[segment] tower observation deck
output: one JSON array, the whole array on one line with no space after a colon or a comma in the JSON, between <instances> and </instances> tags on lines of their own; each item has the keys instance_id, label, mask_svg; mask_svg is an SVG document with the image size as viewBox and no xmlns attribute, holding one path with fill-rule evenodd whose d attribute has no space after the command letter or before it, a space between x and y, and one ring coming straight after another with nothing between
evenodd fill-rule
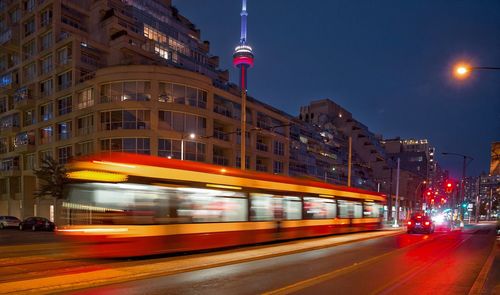
<instances>
[{"instance_id":1,"label":"tower observation deck","mask_svg":"<svg viewBox=\"0 0 500 295\"><path fill-rule=\"evenodd\" d=\"M251 47L247 43L247 18L248 14L246 10L246 0L242 0L241 23L241 35L239 45L235 49L233 56L233 65L239 69L240 69L240 88L245 91L247 90L247 69L253 67L254 61L254 56Z\"/></svg>"}]
</instances>

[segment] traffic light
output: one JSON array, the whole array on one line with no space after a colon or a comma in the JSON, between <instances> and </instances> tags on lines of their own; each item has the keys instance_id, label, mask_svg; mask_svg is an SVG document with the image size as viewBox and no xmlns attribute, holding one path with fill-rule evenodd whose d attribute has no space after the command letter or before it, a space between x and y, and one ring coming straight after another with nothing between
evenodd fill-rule
<instances>
[{"instance_id":1,"label":"traffic light","mask_svg":"<svg viewBox=\"0 0 500 295\"><path fill-rule=\"evenodd\" d=\"M448 194L452 192L453 190L453 183L449 180L447 180L445 184L445 190L447 194L448 192Z\"/></svg>"},{"instance_id":2,"label":"traffic light","mask_svg":"<svg viewBox=\"0 0 500 295\"><path fill-rule=\"evenodd\" d=\"M462 207L465 208L467 208L468 204L466 203L462 203Z\"/></svg>"}]
</instances>

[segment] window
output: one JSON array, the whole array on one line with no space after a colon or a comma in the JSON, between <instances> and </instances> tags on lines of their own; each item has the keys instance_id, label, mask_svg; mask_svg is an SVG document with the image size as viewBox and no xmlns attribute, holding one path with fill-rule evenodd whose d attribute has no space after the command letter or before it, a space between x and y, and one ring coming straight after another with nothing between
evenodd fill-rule
<instances>
[{"instance_id":1,"label":"window","mask_svg":"<svg viewBox=\"0 0 500 295\"><path fill-rule=\"evenodd\" d=\"M112 138L108 139L101 139L101 151L115 151L132 153L145 154L150 154L150 138Z\"/></svg>"},{"instance_id":2,"label":"window","mask_svg":"<svg viewBox=\"0 0 500 295\"><path fill-rule=\"evenodd\" d=\"M41 151L40 154L40 160L45 160L51 158L53 158L52 151L50 150L44 150L46 151Z\"/></svg>"},{"instance_id":3,"label":"window","mask_svg":"<svg viewBox=\"0 0 500 295\"><path fill-rule=\"evenodd\" d=\"M383 208L379 203L371 202L365 202L364 205L363 215L364 217L375 218L382 217L383 215Z\"/></svg>"},{"instance_id":4,"label":"window","mask_svg":"<svg viewBox=\"0 0 500 295\"><path fill-rule=\"evenodd\" d=\"M15 9L10 12L10 16L12 24L15 24L19 22L21 18L20 10L19 9Z\"/></svg>"},{"instance_id":5,"label":"window","mask_svg":"<svg viewBox=\"0 0 500 295\"><path fill-rule=\"evenodd\" d=\"M40 51L43 51L48 49L52 46L53 42L53 35L51 31L41 36L40 41Z\"/></svg>"},{"instance_id":6,"label":"window","mask_svg":"<svg viewBox=\"0 0 500 295\"><path fill-rule=\"evenodd\" d=\"M206 118L190 114L178 112L164 111L159 111L159 130L174 130L179 132L190 133L194 133L198 136L204 136L206 133Z\"/></svg>"},{"instance_id":7,"label":"window","mask_svg":"<svg viewBox=\"0 0 500 295\"><path fill-rule=\"evenodd\" d=\"M25 0L24 3L24 10L27 12L32 12L34 9L36 4L35 1L37 0Z\"/></svg>"},{"instance_id":8,"label":"window","mask_svg":"<svg viewBox=\"0 0 500 295\"><path fill-rule=\"evenodd\" d=\"M301 202L299 197L294 197L254 193L250 193L250 220L255 221L278 220L289 219L287 220L300 219L302 214L302 209Z\"/></svg>"},{"instance_id":9,"label":"window","mask_svg":"<svg viewBox=\"0 0 500 295\"><path fill-rule=\"evenodd\" d=\"M52 79L47 79L49 80L42 81L40 84L40 88L41 94L43 97L52 95L53 91L53 83Z\"/></svg>"},{"instance_id":10,"label":"window","mask_svg":"<svg viewBox=\"0 0 500 295\"><path fill-rule=\"evenodd\" d=\"M276 155L283 156L284 154L285 147L283 142L278 141L274 141L273 143L274 147L274 154Z\"/></svg>"},{"instance_id":11,"label":"window","mask_svg":"<svg viewBox=\"0 0 500 295\"><path fill-rule=\"evenodd\" d=\"M49 104L41 105L40 108L40 121L47 121L53 118L53 107L52 103L47 103Z\"/></svg>"},{"instance_id":12,"label":"window","mask_svg":"<svg viewBox=\"0 0 500 295\"><path fill-rule=\"evenodd\" d=\"M24 76L23 80L24 83L28 83L35 79L37 75L36 68L36 63L34 62L29 64L23 68L23 76Z\"/></svg>"},{"instance_id":13,"label":"window","mask_svg":"<svg viewBox=\"0 0 500 295\"><path fill-rule=\"evenodd\" d=\"M63 48L58 50L57 53L57 63L60 65L64 65L68 64L71 58L71 55L70 48L66 47Z\"/></svg>"},{"instance_id":14,"label":"window","mask_svg":"<svg viewBox=\"0 0 500 295\"><path fill-rule=\"evenodd\" d=\"M362 218L362 207L361 202L352 201L344 200L338 200L339 213L339 217L342 218Z\"/></svg>"},{"instance_id":15,"label":"window","mask_svg":"<svg viewBox=\"0 0 500 295\"><path fill-rule=\"evenodd\" d=\"M0 113L6 112L7 110L7 97L3 98L0 98Z\"/></svg>"},{"instance_id":16,"label":"window","mask_svg":"<svg viewBox=\"0 0 500 295\"><path fill-rule=\"evenodd\" d=\"M71 135L72 125L71 121L66 121L68 122L62 122L57 124L57 134L58 140L65 140L71 138Z\"/></svg>"},{"instance_id":17,"label":"window","mask_svg":"<svg viewBox=\"0 0 500 295\"><path fill-rule=\"evenodd\" d=\"M50 143L52 142L53 134L53 130L52 126L47 126L39 129L40 137L41 144L45 144Z\"/></svg>"},{"instance_id":18,"label":"window","mask_svg":"<svg viewBox=\"0 0 500 295\"><path fill-rule=\"evenodd\" d=\"M58 115L62 115L70 113L72 110L72 98L73 97L69 96L67 97L66 97L58 99L57 104L58 102Z\"/></svg>"},{"instance_id":19,"label":"window","mask_svg":"<svg viewBox=\"0 0 500 295\"><path fill-rule=\"evenodd\" d=\"M165 46L160 45L162 44L155 44L154 47L154 52L161 57L167 60L169 59L169 55L168 48Z\"/></svg>"},{"instance_id":20,"label":"window","mask_svg":"<svg viewBox=\"0 0 500 295\"><path fill-rule=\"evenodd\" d=\"M7 153L9 150L8 139L5 137L1 138L0 139L0 153Z\"/></svg>"},{"instance_id":21,"label":"window","mask_svg":"<svg viewBox=\"0 0 500 295\"><path fill-rule=\"evenodd\" d=\"M305 214L304 218L309 219L314 219L335 218L336 216L336 203L334 199L323 198L311 197L304 197L304 214Z\"/></svg>"},{"instance_id":22,"label":"window","mask_svg":"<svg viewBox=\"0 0 500 295\"><path fill-rule=\"evenodd\" d=\"M158 156L163 157L181 159L181 140L171 139L158 139ZM184 158L187 160L202 162L206 161L205 160L206 152L206 144L202 143L191 141L184 140Z\"/></svg>"},{"instance_id":23,"label":"window","mask_svg":"<svg viewBox=\"0 0 500 295\"><path fill-rule=\"evenodd\" d=\"M31 34L35 31L35 20L36 19L32 18L30 19L24 23L24 35L25 37L30 35Z\"/></svg>"},{"instance_id":24,"label":"window","mask_svg":"<svg viewBox=\"0 0 500 295\"><path fill-rule=\"evenodd\" d=\"M80 117L77 120L78 136L87 135L92 133L94 128L93 127L93 115L86 115L88 116Z\"/></svg>"},{"instance_id":25,"label":"window","mask_svg":"<svg viewBox=\"0 0 500 295\"><path fill-rule=\"evenodd\" d=\"M41 73L42 75L50 73L52 71L53 67L52 55L48 55L41 58Z\"/></svg>"},{"instance_id":26,"label":"window","mask_svg":"<svg viewBox=\"0 0 500 295\"><path fill-rule=\"evenodd\" d=\"M28 126L36 123L35 109L31 109L23 112L25 113L23 115L24 125L22 126Z\"/></svg>"},{"instance_id":27,"label":"window","mask_svg":"<svg viewBox=\"0 0 500 295\"><path fill-rule=\"evenodd\" d=\"M90 88L83 90L84 91L78 93L78 100L77 105L78 109L83 109L94 105L93 90L92 88Z\"/></svg>"},{"instance_id":28,"label":"window","mask_svg":"<svg viewBox=\"0 0 500 295\"><path fill-rule=\"evenodd\" d=\"M31 154L26 154L24 157L24 170L31 170L36 169L36 161L35 154L33 153Z\"/></svg>"},{"instance_id":29,"label":"window","mask_svg":"<svg viewBox=\"0 0 500 295\"><path fill-rule=\"evenodd\" d=\"M70 146L66 146L64 147L58 148L58 158L59 164L66 164L68 161L72 156L72 147Z\"/></svg>"},{"instance_id":30,"label":"window","mask_svg":"<svg viewBox=\"0 0 500 295\"><path fill-rule=\"evenodd\" d=\"M150 110L120 110L116 111L101 112L101 129L104 130L129 129L150 129Z\"/></svg>"},{"instance_id":31,"label":"window","mask_svg":"<svg viewBox=\"0 0 500 295\"><path fill-rule=\"evenodd\" d=\"M69 71L62 74L58 75L57 79L58 83L58 90L63 90L68 88L71 87L72 81L72 73L73 72Z\"/></svg>"},{"instance_id":32,"label":"window","mask_svg":"<svg viewBox=\"0 0 500 295\"><path fill-rule=\"evenodd\" d=\"M125 82L118 82L106 84L101 85L101 95L100 102L105 103L117 101L149 101L151 98L151 86L149 81L129 81Z\"/></svg>"},{"instance_id":33,"label":"window","mask_svg":"<svg viewBox=\"0 0 500 295\"><path fill-rule=\"evenodd\" d=\"M182 85L178 84L168 83L159 83L159 102L172 102L182 104L186 104L194 107L206 109L207 99L207 92L203 90Z\"/></svg>"},{"instance_id":34,"label":"window","mask_svg":"<svg viewBox=\"0 0 500 295\"><path fill-rule=\"evenodd\" d=\"M23 45L23 60L29 59L30 58L36 54L35 40L32 40L27 43Z\"/></svg>"},{"instance_id":35,"label":"window","mask_svg":"<svg viewBox=\"0 0 500 295\"><path fill-rule=\"evenodd\" d=\"M178 218L185 218L193 222L227 222L246 221L248 212L247 205L247 201L244 194L239 192L213 190L194 188L186 189L176 188L172 190L172 195L178 196L180 200L176 212Z\"/></svg>"},{"instance_id":36,"label":"window","mask_svg":"<svg viewBox=\"0 0 500 295\"><path fill-rule=\"evenodd\" d=\"M77 144L77 155L85 155L92 154L93 152L93 141L84 141L86 142L81 142Z\"/></svg>"},{"instance_id":37,"label":"window","mask_svg":"<svg viewBox=\"0 0 500 295\"><path fill-rule=\"evenodd\" d=\"M273 173L280 174L284 173L283 172L283 162L279 161L273 161Z\"/></svg>"},{"instance_id":38,"label":"window","mask_svg":"<svg viewBox=\"0 0 500 295\"><path fill-rule=\"evenodd\" d=\"M41 14L41 26L43 27L48 25L51 24L52 20L52 10L49 9L44 11Z\"/></svg>"}]
</instances>

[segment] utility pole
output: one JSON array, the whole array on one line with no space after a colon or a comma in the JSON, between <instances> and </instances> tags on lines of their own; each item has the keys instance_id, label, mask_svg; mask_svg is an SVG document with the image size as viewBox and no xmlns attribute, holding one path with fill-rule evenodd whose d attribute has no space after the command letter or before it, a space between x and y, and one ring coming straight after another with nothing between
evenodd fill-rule
<instances>
[{"instance_id":1,"label":"utility pole","mask_svg":"<svg viewBox=\"0 0 500 295\"><path fill-rule=\"evenodd\" d=\"M351 169L352 163L352 138L353 137L349 136L349 141L348 139L349 146L348 163L348 187L352 186L351 185L351 181L352 167Z\"/></svg>"},{"instance_id":2,"label":"utility pole","mask_svg":"<svg viewBox=\"0 0 500 295\"><path fill-rule=\"evenodd\" d=\"M396 212L394 225L392 226L397 227L399 227L399 190L400 164L400 159L398 156L397 161L397 166L396 185L396 201L395 206Z\"/></svg>"}]
</instances>

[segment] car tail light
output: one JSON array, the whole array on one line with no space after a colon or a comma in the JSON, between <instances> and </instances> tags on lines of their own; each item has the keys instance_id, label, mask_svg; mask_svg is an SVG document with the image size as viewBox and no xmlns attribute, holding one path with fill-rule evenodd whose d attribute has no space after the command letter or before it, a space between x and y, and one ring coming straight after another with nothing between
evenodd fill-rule
<instances>
[{"instance_id":1,"label":"car tail light","mask_svg":"<svg viewBox=\"0 0 500 295\"><path fill-rule=\"evenodd\" d=\"M407 224L410 225L413 223L410 221L408 221Z\"/></svg>"},{"instance_id":2,"label":"car tail light","mask_svg":"<svg viewBox=\"0 0 500 295\"><path fill-rule=\"evenodd\" d=\"M430 225L430 223L431 222L427 221L425 223L426 226Z\"/></svg>"}]
</instances>

